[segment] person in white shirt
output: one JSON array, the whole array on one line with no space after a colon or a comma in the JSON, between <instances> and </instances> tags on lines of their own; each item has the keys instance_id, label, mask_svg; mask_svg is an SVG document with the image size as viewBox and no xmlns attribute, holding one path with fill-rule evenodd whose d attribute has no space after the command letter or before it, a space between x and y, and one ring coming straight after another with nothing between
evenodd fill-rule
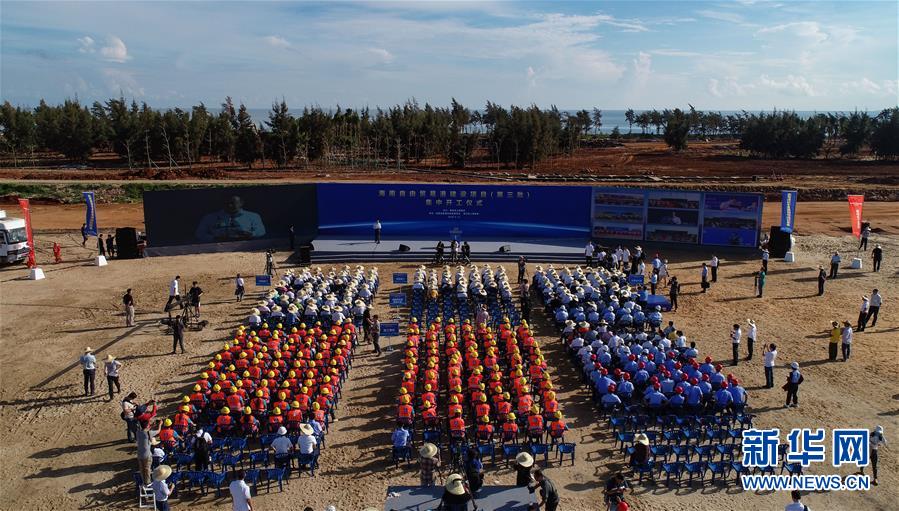
<instances>
[{"instance_id":1,"label":"person in white shirt","mask_svg":"<svg viewBox=\"0 0 899 511\"><path fill-rule=\"evenodd\" d=\"M711 269L711 282L717 282L719 262L718 256L713 255L710 261L709 265Z\"/></svg>"},{"instance_id":2,"label":"person in white shirt","mask_svg":"<svg viewBox=\"0 0 899 511\"><path fill-rule=\"evenodd\" d=\"M742 333L739 325L734 323L733 328L731 335L733 361L732 365L737 366L738 364L739 347L740 345Z\"/></svg>"},{"instance_id":3,"label":"person in white shirt","mask_svg":"<svg viewBox=\"0 0 899 511\"><path fill-rule=\"evenodd\" d=\"M747 319L747 322L750 326L747 338L747 344L748 354L745 360L751 360L753 356L753 349L755 340L757 340L758 331L756 323L751 319Z\"/></svg>"},{"instance_id":4,"label":"person in white shirt","mask_svg":"<svg viewBox=\"0 0 899 511\"><path fill-rule=\"evenodd\" d=\"M377 219L373 226L375 242L377 244L380 244L381 232L382 227L379 219Z\"/></svg>"},{"instance_id":5,"label":"person in white shirt","mask_svg":"<svg viewBox=\"0 0 899 511\"><path fill-rule=\"evenodd\" d=\"M869 308L868 313L865 319L866 327L868 321L874 319L871 322L870 326L875 327L880 307L881 307L882 303L882 295L880 294L878 289L874 289L870 298L869 303Z\"/></svg>"},{"instance_id":6,"label":"person in white shirt","mask_svg":"<svg viewBox=\"0 0 899 511\"><path fill-rule=\"evenodd\" d=\"M177 301L180 305L181 301L180 292L180 274L171 281L169 291L169 297L165 307L165 311L168 311L173 301Z\"/></svg>"},{"instance_id":7,"label":"person in white shirt","mask_svg":"<svg viewBox=\"0 0 899 511\"><path fill-rule=\"evenodd\" d=\"M172 471L171 467L167 465L160 465L153 471L152 478L152 488L155 496L156 508L157 511L169 511L170 508L168 502L169 496L174 489L174 484L167 484L166 479L171 475Z\"/></svg>"},{"instance_id":8,"label":"person in white shirt","mask_svg":"<svg viewBox=\"0 0 899 511\"><path fill-rule=\"evenodd\" d=\"M241 302L245 291L245 283L240 273L238 273L235 280L235 294L237 302Z\"/></svg>"},{"instance_id":9,"label":"person in white shirt","mask_svg":"<svg viewBox=\"0 0 899 511\"><path fill-rule=\"evenodd\" d=\"M764 367L766 383L765 388L774 388L774 368L777 355L777 348L775 344L771 343L766 348L764 352Z\"/></svg>"},{"instance_id":10,"label":"person in white shirt","mask_svg":"<svg viewBox=\"0 0 899 511\"><path fill-rule=\"evenodd\" d=\"M298 440L297 444L299 448L299 452L302 454L312 454L314 451L318 441L314 435L314 431L311 425L304 423L300 425L301 435Z\"/></svg>"},{"instance_id":11,"label":"person in white shirt","mask_svg":"<svg viewBox=\"0 0 899 511\"><path fill-rule=\"evenodd\" d=\"M594 250L595 250L592 242L588 240L587 244L586 244L584 252L586 261L586 266L588 267L592 266L593 260Z\"/></svg>"},{"instance_id":12,"label":"person in white shirt","mask_svg":"<svg viewBox=\"0 0 899 511\"><path fill-rule=\"evenodd\" d=\"M767 248L763 248L765 249L762 249L762 257L761 255L762 263L762 267L764 272L767 273L768 271L769 252Z\"/></svg>"},{"instance_id":13,"label":"person in white shirt","mask_svg":"<svg viewBox=\"0 0 899 511\"><path fill-rule=\"evenodd\" d=\"M798 490L791 491L792 503L785 506L785 511L811 511L808 507L801 502L801 492Z\"/></svg>"},{"instance_id":14,"label":"person in white shirt","mask_svg":"<svg viewBox=\"0 0 899 511\"><path fill-rule=\"evenodd\" d=\"M843 361L846 362L850 356L851 352L851 347L853 332L851 325L849 321L843 321L843 328L841 334L841 345Z\"/></svg>"},{"instance_id":15,"label":"person in white shirt","mask_svg":"<svg viewBox=\"0 0 899 511\"><path fill-rule=\"evenodd\" d=\"M229 489L232 499L232 511L253 511L253 505L251 499L251 490L244 480L245 473L242 469L236 471L234 480L229 484Z\"/></svg>"},{"instance_id":16,"label":"person in white shirt","mask_svg":"<svg viewBox=\"0 0 899 511\"><path fill-rule=\"evenodd\" d=\"M881 446L886 446L887 442L883 434L884 428L878 424L874 430L870 432L869 439L869 458L873 473L873 484L878 486L878 470L877 466L878 462L878 452ZM861 467L860 474L864 475L864 467Z\"/></svg>"},{"instance_id":17,"label":"person in white shirt","mask_svg":"<svg viewBox=\"0 0 899 511\"><path fill-rule=\"evenodd\" d=\"M864 331L868 315L870 303L867 296L863 296L858 318L856 330L860 332Z\"/></svg>"},{"instance_id":18,"label":"person in white shirt","mask_svg":"<svg viewBox=\"0 0 899 511\"><path fill-rule=\"evenodd\" d=\"M272 442L271 446L275 454L278 455L288 454L293 445L290 439L286 436L287 432L286 428L282 426L277 431L277 437Z\"/></svg>"}]
</instances>

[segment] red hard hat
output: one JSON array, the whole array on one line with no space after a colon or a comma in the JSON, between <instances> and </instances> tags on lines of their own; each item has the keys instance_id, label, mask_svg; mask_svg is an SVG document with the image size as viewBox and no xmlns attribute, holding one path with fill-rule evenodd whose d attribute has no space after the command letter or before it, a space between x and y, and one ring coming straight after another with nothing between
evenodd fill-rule
<instances>
[{"instance_id":1,"label":"red hard hat","mask_svg":"<svg viewBox=\"0 0 899 511\"><path fill-rule=\"evenodd\" d=\"M615 370L614 368L614 375L616 376L620 376L621 372L621 370L620 368L616 368Z\"/></svg>"},{"instance_id":2,"label":"red hard hat","mask_svg":"<svg viewBox=\"0 0 899 511\"><path fill-rule=\"evenodd\" d=\"M710 356L706 356L705 361L706 363L710 363L712 362L712 358Z\"/></svg>"},{"instance_id":3,"label":"red hard hat","mask_svg":"<svg viewBox=\"0 0 899 511\"><path fill-rule=\"evenodd\" d=\"M720 364L716 364L715 366L715 370L718 371L719 371L724 367Z\"/></svg>"},{"instance_id":4,"label":"red hard hat","mask_svg":"<svg viewBox=\"0 0 899 511\"><path fill-rule=\"evenodd\" d=\"M647 355L647 359L651 361L654 360L654 354L651 354L651 353Z\"/></svg>"},{"instance_id":5,"label":"red hard hat","mask_svg":"<svg viewBox=\"0 0 899 511\"><path fill-rule=\"evenodd\" d=\"M694 377L690 379L690 383L693 385L697 385L698 383L698 379Z\"/></svg>"},{"instance_id":6,"label":"red hard hat","mask_svg":"<svg viewBox=\"0 0 899 511\"><path fill-rule=\"evenodd\" d=\"M650 378L650 382L655 383L659 382L658 381L658 377L657 376L653 376Z\"/></svg>"},{"instance_id":7,"label":"red hard hat","mask_svg":"<svg viewBox=\"0 0 899 511\"><path fill-rule=\"evenodd\" d=\"M702 379L704 381L709 381L710 378L708 374L703 374Z\"/></svg>"},{"instance_id":8,"label":"red hard hat","mask_svg":"<svg viewBox=\"0 0 899 511\"><path fill-rule=\"evenodd\" d=\"M681 363L680 362L676 362L675 364L675 368L677 369L681 369L682 367Z\"/></svg>"},{"instance_id":9,"label":"red hard hat","mask_svg":"<svg viewBox=\"0 0 899 511\"><path fill-rule=\"evenodd\" d=\"M636 357L634 354L630 354L629 356L628 354L628 360L633 361L637 358Z\"/></svg>"},{"instance_id":10,"label":"red hard hat","mask_svg":"<svg viewBox=\"0 0 899 511\"><path fill-rule=\"evenodd\" d=\"M624 380L629 381L630 379L630 374L628 373L624 373L623 376Z\"/></svg>"},{"instance_id":11,"label":"red hard hat","mask_svg":"<svg viewBox=\"0 0 899 511\"><path fill-rule=\"evenodd\" d=\"M727 382L723 382L720 384L720 388L722 389L726 389L728 387L728 383Z\"/></svg>"},{"instance_id":12,"label":"red hard hat","mask_svg":"<svg viewBox=\"0 0 899 511\"><path fill-rule=\"evenodd\" d=\"M617 506L616 511L629 511L629 506L626 502L622 501L620 502L619 502Z\"/></svg>"},{"instance_id":13,"label":"red hard hat","mask_svg":"<svg viewBox=\"0 0 899 511\"><path fill-rule=\"evenodd\" d=\"M660 385L659 383L654 383L653 386L655 390L659 390L661 386Z\"/></svg>"},{"instance_id":14,"label":"red hard hat","mask_svg":"<svg viewBox=\"0 0 899 511\"><path fill-rule=\"evenodd\" d=\"M682 373L681 376L681 380L683 381L687 381L688 379L688 375L686 373Z\"/></svg>"},{"instance_id":15,"label":"red hard hat","mask_svg":"<svg viewBox=\"0 0 899 511\"><path fill-rule=\"evenodd\" d=\"M608 391L611 392L615 392L617 387L615 384L610 384L608 387Z\"/></svg>"},{"instance_id":16,"label":"red hard hat","mask_svg":"<svg viewBox=\"0 0 899 511\"><path fill-rule=\"evenodd\" d=\"M645 363L641 361L641 362L638 363L638 368L640 369L644 369L645 367Z\"/></svg>"},{"instance_id":17,"label":"red hard hat","mask_svg":"<svg viewBox=\"0 0 899 511\"><path fill-rule=\"evenodd\" d=\"M683 393L683 388L681 387L676 387L675 389L675 393L679 394Z\"/></svg>"}]
</instances>

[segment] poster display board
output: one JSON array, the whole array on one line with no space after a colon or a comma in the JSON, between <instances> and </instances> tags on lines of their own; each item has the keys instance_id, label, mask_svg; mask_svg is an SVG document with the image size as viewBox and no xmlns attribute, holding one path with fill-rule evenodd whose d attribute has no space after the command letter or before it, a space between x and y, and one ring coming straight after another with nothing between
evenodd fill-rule
<instances>
[{"instance_id":1,"label":"poster display board","mask_svg":"<svg viewBox=\"0 0 899 511\"><path fill-rule=\"evenodd\" d=\"M689 192L665 190L652 190L647 193L647 202L646 240L659 242L696 244L699 240L699 225L701 198L701 192Z\"/></svg>"},{"instance_id":2,"label":"poster display board","mask_svg":"<svg viewBox=\"0 0 899 511\"><path fill-rule=\"evenodd\" d=\"M634 240L642 240L644 236L645 210L645 192L641 190L630 190L614 188L594 188L592 204L592 235L596 238L610 238Z\"/></svg>"},{"instance_id":3,"label":"poster display board","mask_svg":"<svg viewBox=\"0 0 899 511\"><path fill-rule=\"evenodd\" d=\"M702 245L720 245L746 247L753 247L757 246L762 207L762 196L755 194L717 193L704 193L702 223Z\"/></svg>"}]
</instances>

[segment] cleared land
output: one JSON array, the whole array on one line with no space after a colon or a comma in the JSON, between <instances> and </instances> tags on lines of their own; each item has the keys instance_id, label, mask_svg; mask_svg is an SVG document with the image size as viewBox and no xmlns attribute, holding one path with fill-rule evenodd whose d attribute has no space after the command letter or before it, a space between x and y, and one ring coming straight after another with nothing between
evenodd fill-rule
<instances>
[{"instance_id":1,"label":"cleared land","mask_svg":"<svg viewBox=\"0 0 899 511\"><path fill-rule=\"evenodd\" d=\"M94 251L80 248L81 206L36 206L34 218L46 281L25 282L23 266L0 269L0 338L6 357L0 379L0 478L4 496L0 509L100 509L134 507L134 486L129 473L136 467L133 446L126 443L116 401L107 403L100 377L97 398L81 397L81 374L76 362L84 346L94 346L99 357L111 352L126 364L122 371L123 390L138 392L141 399L160 398L167 413L248 310L246 305L232 304L232 277L237 272L252 274L262 270L263 257L249 253L200 255L113 262L103 269L90 266ZM829 284L824 298L815 296L815 270L836 249L852 254L856 241L844 232L849 219L846 203L799 203L796 224L800 231L797 264L772 263L764 300L752 297L752 272L759 266L755 256L723 258L720 283L705 295L698 294L699 264L712 255L708 249L664 251L685 288L680 311L669 316L703 352L723 361L729 354L729 325L755 317L760 329L760 342L776 342L780 349L776 379L784 378L788 362L799 360L806 376L798 409L782 409L784 394L779 388L764 391L761 356L732 370L750 390L750 405L761 427L870 427L882 423L892 444L881 458L881 484L868 492L813 494L804 499L812 510L894 509L899 493L899 463L892 446L899 423L899 321L894 311L899 289L899 203L869 203L865 215L878 229L871 242L884 244L886 260L881 273L845 270L841 278ZM343 511L383 505L387 484L416 484L415 466L395 469L389 461L393 390L398 384L399 353L394 351L376 359L363 344L346 387L338 420L328 437L317 478L293 479L283 492L258 497L260 509L322 508L331 502ZM624 465L622 457L612 451L612 436L593 408L553 331L544 320L535 325L560 390L560 401L572 429L565 437L578 443L575 466L553 464L547 473L562 491L562 509L597 509L601 500L601 480ZM670 489L642 483L632 497L637 509L658 510L780 509L788 499L785 494L750 494L731 485ZM168 356L170 339L159 322L169 280L176 274L201 282L206 292L204 315L212 324L202 332L187 334L187 355ZM886 298L878 326L856 336L853 358L847 363L827 363L826 333L831 319L854 319L861 296L877 286ZM100 205L100 226L139 225L142 218L139 205ZM375 310L388 316L387 293L397 288L385 277L395 270L412 271L412 265L380 264L384 281ZM127 329L118 304L126 286L135 289L138 325ZM223 509L231 503L184 492L192 509ZM515 476L508 470L487 464L487 484L512 484ZM62 243L65 262L54 266L49 248L53 240ZM764 224L777 223L778 206L769 204ZM824 465L813 467L811 473L852 472ZM176 509L189 505L175 500Z\"/></svg>"}]
</instances>

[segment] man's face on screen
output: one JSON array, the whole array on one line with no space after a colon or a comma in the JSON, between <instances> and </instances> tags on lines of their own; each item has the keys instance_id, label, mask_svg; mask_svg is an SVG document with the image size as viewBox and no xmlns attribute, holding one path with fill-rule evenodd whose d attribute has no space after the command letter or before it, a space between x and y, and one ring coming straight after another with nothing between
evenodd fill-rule
<instances>
[{"instance_id":1,"label":"man's face on screen","mask_svg":"<svg viewBox=\"0 0 899 511\"><path fill-rule=\"evenodd\" d=\"M225 211L230 214L233 215L239 212L242 208L242 199L238 196L231 196L225 206Z\"/></svg>"}]
</instances>

